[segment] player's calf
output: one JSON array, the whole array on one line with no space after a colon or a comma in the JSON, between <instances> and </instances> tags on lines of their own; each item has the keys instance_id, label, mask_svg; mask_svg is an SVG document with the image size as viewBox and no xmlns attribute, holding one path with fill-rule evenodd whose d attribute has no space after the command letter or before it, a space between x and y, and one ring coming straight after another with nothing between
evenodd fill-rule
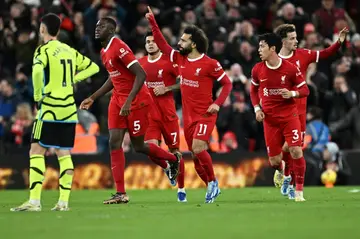
<instances>
[{"instance_id":1,"label":"player's calf","mask_svg":"<svg viewBox=\"0 0 360 239\"><path fill-rule=\"evenodd\" d=\"M291 184L291 177L290 173L292 168L292 163L293 159L291 157L291 153L290 155L289 148L287 142L285 142L282 149L282 153L283 155L282 160L283 160L285 164L284 173L284 180L280 190L282 195L287 196L289 192L289 188Z\"/></svg>"},{"instance_id":2,"label":"player's calf","mask_svg":"<svg viewBox=\"0 0 360 239\"><path fill-rule=\"evenodd\" d=\"M290 153L293 159L295 176L295 182L296 186L295 191L295 201L299 202L301 201L305 201L305 200L303 196L303 192L304 180L306 168L306 162L303 156L303 152L301 147L299 146L295 146L288 148L290 149Z\"/></svg>"}]
</instances>

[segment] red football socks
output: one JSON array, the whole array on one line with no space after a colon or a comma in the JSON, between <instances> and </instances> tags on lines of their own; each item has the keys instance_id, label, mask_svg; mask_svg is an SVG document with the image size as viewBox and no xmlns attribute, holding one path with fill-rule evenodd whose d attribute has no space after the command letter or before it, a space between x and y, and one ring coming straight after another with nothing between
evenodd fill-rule
<instances>
[{"instance_id":1,"label":"red football socks","mask_svg":"<svg viewBox=\"0 0 360 239\"><path fill-rule=\"evenodd\" d=\"M294 159L294 167L295 177L296 191L303 191L304 181L305 174L306 168L306 162L304 158L305 157L302 157L298 159Z\"/></svg>"},{"instance_id":2,"label":"red football socks","mask_svg":"<svg viewBox=\"0 0 360 239\"><path fill-rule=\"evenodd\" d=\"M206 187L208 183L208 179L206 171L204 169L201 165L198 159L198 158L194 157L196 158L193 158L194 164L195 169L197 173L202 180L206 185Z\"/></svg>"},{"instance_id":3,"label":"red football socks","mask_svg":"<svg viewBox=\"0 0 360 239\"><path fill-rule=\"evenodd\" d=\"M148 156L154 158L158 159L159 160L166 160L170 162L174 162L177 160L176 156L164 150L158 146L152 143L149 143L147 144L149 149Z\"/></svg>"},{"instance_id":4,"label":"red football socks","mask_svg":"<svg viewBox=\"0 0 360 239\"><path fill-rule=\"evenodd\" d=\"M183 157L180 162L179 170L180 170L177 178L178 188L184 188L184 183L185 169Z\"/></svg>"},{"instance_id":5,"label":"red football socks","mask_svg":"<svg viewBox=\"0 0 360 239\"><path fill-rule=\"evenodd\" d=\"M286 152L284 151L282 152L283 154L283 160L285 163L284 175L285 177L289 177L290 175L290 170L291 170L290 166L292 162L291 161L293 160L291 156L290 152Z\"/></svg>"},{"instance_id":6,"label":"red football socks","mask_svg":"<svg viewBox=\"0 0 360 239\"><path fill-rule=\"evenodd\" d=\"M125 158L124 153L122 148L114 150L111 151L111 168L113 177L116 187L117 192L120 193L125 193L124 171L125 165Z\"/></svg>"},{"instance_id":7,"label":"red football socks","mask_svg":"<svg viewBox=\"0 0 360 239\"><path fill-rule=\"evenodd\" d=\"M153 162L161 167L161 168L166 169L168 165L166 162L167 161L161 160L159 160L155 158L149 156L148 158Z\"/></svg>"},{"instance_id":8,"label":"red football socks","mask_svg":"<svg viewBox=\"0 0 360 239\"><path fill-rule=\"evenodd\" d=\"M198 159L201 165L204 169L207 175L208 182L215 181L215 176L213 167L212 163L212 159L208 152L205 150L200 153L196 154L196 156Z\"/></svg>"}]
</instances>

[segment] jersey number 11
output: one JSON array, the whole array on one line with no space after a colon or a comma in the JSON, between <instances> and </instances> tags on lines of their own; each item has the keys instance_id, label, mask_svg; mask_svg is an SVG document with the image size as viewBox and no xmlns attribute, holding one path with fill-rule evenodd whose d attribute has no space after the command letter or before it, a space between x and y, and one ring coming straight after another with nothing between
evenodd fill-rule
<instances>
[{"instance_id":1,"label":"jersey number 11","mask_svg":"<svg viewBox=\"0 0 360 239\"><path fill-rule=\"evenodd\" d=\"M73 69L72 60L70 59L64 60L66 59L61 59L60 62L63 66L63 76L62 87L66 87L67 85L66 78L67 80L67 72L66 61L70 66L70 70L71 84L73 84Z\"/></svg>"}]
</instances>

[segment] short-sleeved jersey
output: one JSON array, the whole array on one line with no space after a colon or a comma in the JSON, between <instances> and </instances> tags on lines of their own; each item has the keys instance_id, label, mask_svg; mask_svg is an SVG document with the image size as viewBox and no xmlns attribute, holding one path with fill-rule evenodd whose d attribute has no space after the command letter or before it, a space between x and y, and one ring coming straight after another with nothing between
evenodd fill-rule
<instances>
[{"instance_id":1,"label":"short-sleeved jersey","mask_svg":"<svg viewBox=\"0 0 360 239\"><path fill-rule=\"evenodd\" d=\"M186 56L182 56L178 51L172 50L170 57L170 61L177 64L179 69L181 89L184 120L186 119L192 122L197 121L203 117L209 117L207 110L213 102L213 97L212 93L214 81L220 81L226 74L219 62L203 54L198 59L190 59Z\"/></svg>"},{"instance_id":2,"label":"short-sleeved jersey","mask_svg":"<svg viewBox=\"0 0 360 239\"><path fill-rule=\"evenodd\" d=\"M40 103L40 108L37 115L37 118L43 121L54 122L60 121L64 123L72 123L77 122L77 109L74 98L74 90L73 85L76 80L76 73L85 70L95 67L88 76L92 75L98 71L98 66L86 57L67 45L56 40L51 40L35 49L33 63L34 68L38 64L43 68L44 74L43 79L33 79L33 81L40 81L40 84L34 84L34 100Z\"/></svg>"},{"instance_id":3,"label":"short-sleeved jersey","mask_svg":"<svg viewBox=\"0 0 360 239\"><path fill-rule=\"evenodd\" d=\"M164 55L161 53L157 59L151 60L146 56L142 57L139 62L144 69L147 75L146 84L153 99L156 110L158 114L157 119L163 121L163 122L177 120L178 118L176 112L175 102L172 91L160 96L155 96L153 89L159 86L170 86L176 84L176 79L178 75L178 70L177 65L169 61L169 57Z\"/></svg>"},{"instance_id":4,"label":"short-sleeved jersey","mask_svg":"<svg viewBox=\"0 0 360 239\"><path fill-rule=\"evenodd\" d=\"M133 64L138 62L133 53L126 43L116 37L112 37L107 46L101 50L101 55L102 61L104 65L107 70L112 81L114 87L113 96L116 97L119 107L123 105L132 89L136 77L129 69ZM152 102L151 97L145 85L144 84L135 98L132 103L132 109L140 108L147 105Z\"/></svg>"},{"instance_id":5,"label":"short-sleeved jersey","mask_svg":"<svg viewBox=\"0 0 360 239\"><path fill-rule=\"evenodd\" d=\"M299 69L291 63L280 58L280 62L278 66L274 67L269 66L266 62L257 63L252 70L252 84L259 87L259 95L262 101L262 108L265 115L265 120L270 120L276 123L287 121L290 117L299 115L294 98L284 99L281 95L281 89L287 88L285 89L291 90L295 88L299 88L306 84Z\"/></svg>"},{"instance_id":6,"label":"short-sleeved jersey","mask_svg":"<svg viewBox=\"0 0 360 239\"><path fill-rule=\"evenodd\" d=\"M316 62L316 64L319 60L320 52L306 49L297 49L290 54L291 55L285 56L279 54L280 57L290 62L299 68L304 78L305 77L306 77L308 66L312 63ZM305 96L304 98L300 98L296 99L297 106L298 108L299 114L306 114L306 111L307 99Z\"/></svg>"}]
</instances>

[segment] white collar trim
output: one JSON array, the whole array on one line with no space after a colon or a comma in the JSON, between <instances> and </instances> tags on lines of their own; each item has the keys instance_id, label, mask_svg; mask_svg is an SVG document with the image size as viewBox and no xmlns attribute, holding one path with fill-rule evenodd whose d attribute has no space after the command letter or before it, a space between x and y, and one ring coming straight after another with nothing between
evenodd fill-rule
<instances>
[{"instance_id":1,"label":"white collar trim","mask_svg":"<svg viewBox=\"0 0 360 239\"><path fill-rule=\"evenodd\" d=\"M282 63L282 59L280 58L279 57L280 60L278 65L274 66L270 66L266 60L265 62L266 66L270 69L274 70L279 68L280 67Z\"/></svg>"},{"instance_id":2,"label":"white collar trim","mask_svg":"<svg viewBox=\"0 0 360 239\"><path fill-rule=\"evenodd\" d=\"M104 50L104 52L106 52L110 46L115 37L114 35L110 40L108 44Z\"/></svg>"},{"instance_id":3,"label":"white collar trim","mask_svg":"<svg viewBox=\"0 0 360 239\"><path fill-rule=\"evenodd\" d=\"M188 61L192 62L202 59L204 57L204 53L202 54L200 54L202 55L197 58L192 59L188 58Z\"/></svg>"},{"instance_id":4,"label":"white collar trim","mask_svg":"<svg viewBox=\"0 0 360 239\"><path fill-rule=\"evenodd\" d=\"M278 56L284 59L288 59L292 57L294 53L294 51L292 51L289 55L285 56L281 54L278 54Z\"/></svg>"},{"instance_id":5,"label":"white collar trim","mask_svg":"<svg viewBox=\"0 0 360 239\"><path fill-rule=\"evenodd\" d=\"M154 60L150 60L149 55L148 55L147 59L149 63L154 63L158 61L161 57L162 56L162 52L160 52L159 56L155 59Z\"/></svg>"}]
</instances>

